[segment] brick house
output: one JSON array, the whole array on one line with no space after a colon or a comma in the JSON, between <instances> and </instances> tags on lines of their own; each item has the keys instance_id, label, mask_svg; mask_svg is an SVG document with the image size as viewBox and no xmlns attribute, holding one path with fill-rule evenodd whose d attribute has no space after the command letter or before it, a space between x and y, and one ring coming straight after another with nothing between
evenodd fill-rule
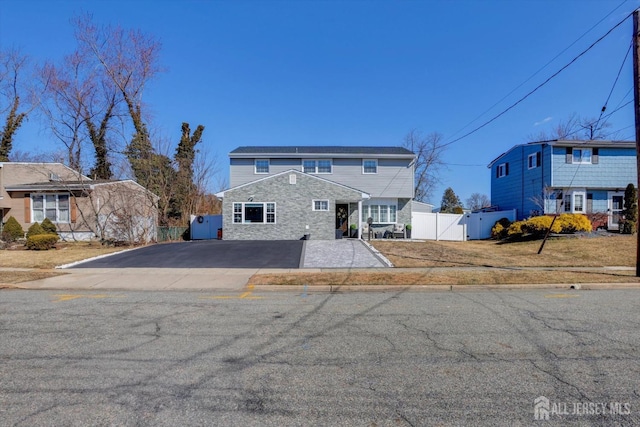
<instances>
[{"instance_id":1,"label":"brick house","mask_svg":"<svg viewBox=\"0 0 640 427\"><path fill-rule=\"evenodd\" d=\"M48 218L56 225L58 233L63 240L83 240L100 239L146 243L156 239L157 197L132 180L110 180L100 181L92 180L60 163L37 163L3 162L0 166L0 222L4 223L12 215L21 225L25 231L34 223Z\"/></svg>"}]
</instances>

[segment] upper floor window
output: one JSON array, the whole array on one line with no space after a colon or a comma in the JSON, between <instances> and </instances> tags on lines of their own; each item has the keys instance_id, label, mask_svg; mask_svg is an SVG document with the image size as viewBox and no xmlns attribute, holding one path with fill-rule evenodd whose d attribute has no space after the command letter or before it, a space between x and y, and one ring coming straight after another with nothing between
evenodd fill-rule
<instances>
[{"instance_id":1,"label":"upper floor window","mask_svg":"<svg viewBox=\"0 0 640 427\"><path fill-rule=\"evenodd\" d=\"M70 201L69 194L31 194L32 217L35 222L41 222L46 218L55 223L70 223Z\"/></svg>"},{"instance_id":2,"label":"upper floor window","mask_svg":"<svg viewBox=\"0 0 640 427\"><path fill-rule=\"evenodd\" d=\"M507 163L502 163L504 164L499 164L496 169L496 177L499 178L507 176L509 173L509 164Z\"/></svg>"},{"instance_id":3,"label":"upper floor window","mask_svg":"<svg viewBox=\"0 0 640 427\"><path fill-rule=\"evenodd\" d=\"M363 173L366 174L377 174L378 165L378 161L374 159L364 159L363 162Z\"/></svg>"},{"instance_id":4,"label":"upper floor window","mask_svg":"<svg viewBox=\"0 0 640 427\"><path fill-rule=\"evenodd\" d=\"M255 173L258 174L265 174L269 173L269 160L267 159L256 159L255 162Z\"/></svg>"},{"instance_id":5,"label":"upper floor window","mask_svg":"<svg viewBox=\"0 0 640 427\"><path fill-rule=\"evenodd\" d=\"M303 160L303 172L307 173L328 174L332 174L332 162L329 158L324 160Z\"/></svg>"},{"instance_id":6,"label":"upper floor window","mask_svg":"<svg viewBox=\"0 0 640 427\"><path fill-rule=\"evenodd\" d=\"M539 151L528 156L528 169L531 169L539 167L541 162L541 154Z\"/></svg>"},{"instance_id":7,"label":"upper floor window","mask_svg":"<svg viewBox=\"0 0 640 427\"><path fill-rule=\"evenodd\" d=\"M592 153L591 149L578 148L574 148L572 152L572 163L577 164L588 164L592 163Z\"/></svg>"}]
</instances>

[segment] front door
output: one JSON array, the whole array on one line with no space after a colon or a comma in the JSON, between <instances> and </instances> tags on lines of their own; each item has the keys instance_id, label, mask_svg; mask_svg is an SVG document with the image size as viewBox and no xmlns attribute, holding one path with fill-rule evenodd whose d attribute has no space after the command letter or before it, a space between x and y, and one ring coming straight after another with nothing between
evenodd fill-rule
<instances>
[{"instance_id":1,"label":"front door","mask_svg":"<svg viewBox=\"0 0 640 427\"><path fill-rule=\"evenodd\" d=\"M624 193L620 192L608 192L608 230L619 230L619 225L624 207Z\"/></svg>"},{"instance_id":2,"label":"front door","mask_svg":"<svg viewBox=\"0 0 640 427\"><path fill-rule=\"evenodd\" d=\"M348 220L349 208L348 204L336 204L336 230L341 230L343 236L347 236L348 230Z\"/></svg>"}]
</instances>

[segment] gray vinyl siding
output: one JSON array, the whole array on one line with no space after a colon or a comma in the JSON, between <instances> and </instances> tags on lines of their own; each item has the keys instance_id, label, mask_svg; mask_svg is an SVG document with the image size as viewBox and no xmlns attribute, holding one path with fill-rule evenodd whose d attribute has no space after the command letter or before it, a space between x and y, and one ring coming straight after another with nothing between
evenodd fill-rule
<instances>
[{"instance_id":1,"label":"gray vinyl siding","mask_svg":"<svg viewBox=\"0 0 640 427\"><path fill-rule=\"evenodd\" d=\"M352 210L355 205L356 211L351 212L349 219L357 224L357 202L362 199L362 192L331 183L300 172L290 172L297 175L295 184L290 184L289 174L284 174L225 191L223 201L223 213L224 217L223 234L225 240L299 240L308 232L313 240L328 240L335 239L336 202L349 204ZM253 203L276 203L276 223L233 223L233 202L246 202L250 198ZM313 211L312 200L329 200L329 211Z\"/></svg>"},{"instance_id":2,"label":"gray vinyl siding","mask_svg":"<svg viewBox=\"0 0 640 427\"><path fill-rule=\"evenodd\" d=\"M255 159L266 159L263 157L250 158L252 159L242 158L234 158L230 159L230 186L231 188L251 182L265 177L266 176L274 175L292 169L301 170L301 159L297 158L291 158L287 159L283 158L274 159L270 159L269 172L268 174L255 174Z\"/></svg>"},{"instance_id":3,"label":"gray vinyl siding","mask_svg":"<svg viewBox=\"0 0 640 427\"><path fill-rule=\"evenodd\" d=\"M370 194L372 198L396 197L407 198L413 198L413 185L414 171L410 159L378 159L378 172L375 174L363 174L362 165L363 158L357 159L334 159L333 176L327 179L360 189Z\"/></svg>"},{"instance_id":4,"label":"gray vinyl siding","mask_svg":"<svg viewBox=\"0 0 640 427\"><path fill-rule=\"evenodd\" d=\"M414 169L410 159L398 159L388 158L378 159L378 172L374 174L364 174L362 168L363 158L332 158L332 174L317 174L322 178L367 192L373 197L413 198L414 186ZM230 184L231 188L251 182L266 176L265 174L254 174L254 158L230 158ZM278 158L270 160L269 176L292 169L302 170L302 158ZM376 159L373 156L366 159Z\"/></svg>"}]
</instances>

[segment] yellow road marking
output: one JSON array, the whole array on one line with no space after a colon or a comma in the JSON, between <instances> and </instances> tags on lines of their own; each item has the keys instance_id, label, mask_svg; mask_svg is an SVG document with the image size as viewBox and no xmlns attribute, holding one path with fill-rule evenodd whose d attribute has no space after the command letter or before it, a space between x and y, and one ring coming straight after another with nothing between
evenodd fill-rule
<instances>
[{"instance_id":1,"label":"yellow road marking","mask_svg":"<svg viewBox=\"0 0 640 427\"><path fill-rule=\"evenodd\" d=\"M84 298L91 299L101 299L106 298L123 297L121 296L114 296L103 294L57 294L53 296L58 298L52 302L60 302L67 301Z\"/></svg>"},{"instance_id":2,"label":"yellow road marking","mask_svg":"<svg viewBox=\"0 0 640 427\"><path fill-rule=\"evenodd\" d=\"M571 298L578 297L581 295L573 294L550 294L543 296L546 298Z\"/></svg>"},{"instance_id":3,"label":"yellow road marking","mask_svg":"<svg viewBox=\"0 0 640 427\"><path fill-rule=\"evenodd\" d=\"M263 299L263 297L257 296L252 296L253 288L254 290L254 285L248 285L247 287L248 291L244 292L238 296L209 296L199 297L199 299L246 299L250 300Z\"/></svg>"}]
</instances>

